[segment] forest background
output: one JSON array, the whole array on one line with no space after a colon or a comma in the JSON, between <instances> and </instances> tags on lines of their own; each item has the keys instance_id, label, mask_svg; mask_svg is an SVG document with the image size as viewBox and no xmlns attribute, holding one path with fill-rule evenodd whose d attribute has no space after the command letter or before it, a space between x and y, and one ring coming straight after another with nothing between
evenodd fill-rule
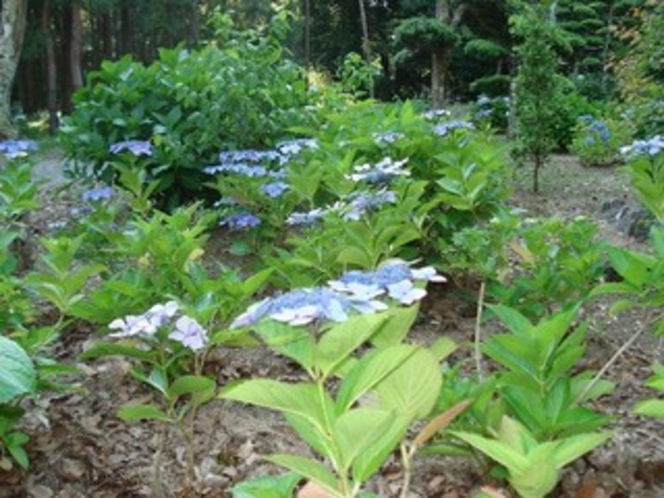
<instances>
[{"instance_id":1,"label":"forest background","mask_svg":"<svg viewBox=\"0 0 664 498\"><path fill-rule=\"evenodd\" d=\"M237 30L274 28L275 19L286 21L289 27L280 34L293 59L323 79L343 80L382 100L429 98L436 109L448 101L468 101L484 95L492 98L509 95L511 77L516 72L514 49L520 38L510 26L510 18L529 2L502 0L333 0L327 1L305 0L192 0L3 0L0 70L0 135L11 136L17 131L8 122L9 113L21 116L49 110L51 132L58 127L58 115L73 111L72 96L90 72L99 69L103 60L116 60L127 55L148 65L157 58L160 49L183 44L191 49L208 43L215 33L213 19L221 13L230 15ZM645 0L612 0L582 1L563 0L543 2L558 30L556 49L561 60L560 70L569 80L568 92L593 101L606 100L617 95L614 75L629 65L630 45L640 36L644 11L653 10L656 2ZM634 81L622 77L623 87Z\"/></svg>"}]
</instances>

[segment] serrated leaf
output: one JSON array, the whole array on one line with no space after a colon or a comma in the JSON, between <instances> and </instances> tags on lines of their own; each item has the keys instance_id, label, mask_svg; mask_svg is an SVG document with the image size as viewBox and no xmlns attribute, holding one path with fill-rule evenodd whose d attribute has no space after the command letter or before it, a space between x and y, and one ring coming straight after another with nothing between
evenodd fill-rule
<instances>
[{"instance_id":1,"label":"serrated leaf","mask_svg":"<svg viewBox=\"0 0 664 498\"><path fill-rule=\"evenodd\" d=\"M373 315L361 315L352 317L345 321L334 325L323 334L315 348L316 365L326 377L330 374L341 364L360 346L374 334L388 318L383 314L375 314Z\"/></svg>"},{"instance_id":2,"label":"serrated leaf","mask_svg":"<svg viewBox=\"0 0 664 498\"><path fill-rule=\"evenodd\" d=\"M394 414L388 411L363 408L359 408L348 411L337 418L333 425L332 437L339 449L341 458L341 464L346 471L350 468L356 458L372 444L375 440L380 439L391 424Z\"/></svg>"},{"instance_id":3,"label":"serrated leaf","mask_svg":"<svg viewBox=\"0 0 664 498\"><path fill-rule=\"evenodd\" d=\"M10 339L0 336L0 404L5 403L21 395L33 392L36 387L36 375L32 361L24 349L20 347L17 343Z\"/></svg>"}]
</instances>

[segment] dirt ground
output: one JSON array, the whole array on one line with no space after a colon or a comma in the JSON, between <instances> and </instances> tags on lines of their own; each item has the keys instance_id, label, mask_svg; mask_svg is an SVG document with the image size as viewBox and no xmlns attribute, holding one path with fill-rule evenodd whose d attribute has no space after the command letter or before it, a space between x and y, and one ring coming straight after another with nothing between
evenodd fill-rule
<instances>
[{"instance_id":1,"label":"dirt ground","mask_svg":"<svg viewBox=\"0 0 664 498\"><path fill-rule=\"evenodd\" d=\"M47 395L32 404L23 429L32 436L28 448L31 460L30 471L0 471L0 497L69 498L106 497L226 497L234 484L250 477L280 472L260 457L273 452L308 452L284 420L267 410L216 400L202 408L196 421L196 485L186 490L184 445L175 431L153 423L126 423L115 417L115 410L129 400L149 401L151 394L130 379L128 362L118 358L83 364L75 358L90 341L92 330L69 330L53 352L58 358L78 365L86 374L72 380L72 391ZM649 374L649 365L664 358L664 345L646 333L617 362L607 374L618 386L613 394L599 400L595 409L616 416L613 440L565 469L560 487L552 496L580 498L664 498L664 424L630 414L630 408L638 399L653 395L641 386ZM559 155L543 173L541 194L536 196L519 187L513 202L533 214L569 217L584 215L597 219L602 237L620 245L638 245L637 241L624 235L601 212L606 202L617 199L631 203L628 185L618 169L584 169L572 158ZM460 459L424 457L416 461L409 498L458 498L471 496L480 486L491 482L474 463ZM465 302L453 288L439 288L428 297L412 337L423 342L446 333L465 345L472 337L474 323L472 303ZM232 379L254 376L296 378L297 374L289 363L261 348L249 350L218 350L210 367L216 369L220 386ZM637 314L615 318L608 315L606 301L587 311L592 320L591 344L585 367L599 369L639 327L641 317ZM402 470L394 457L370 485L384 497L398 497ZM59 164L56 156L39 167L46 176ZM45 186L46 195L51 195L59 186L57 181ZM522 187L528 183L527 175L518 173L516 181Z\"/></svg>"}]
</instances>

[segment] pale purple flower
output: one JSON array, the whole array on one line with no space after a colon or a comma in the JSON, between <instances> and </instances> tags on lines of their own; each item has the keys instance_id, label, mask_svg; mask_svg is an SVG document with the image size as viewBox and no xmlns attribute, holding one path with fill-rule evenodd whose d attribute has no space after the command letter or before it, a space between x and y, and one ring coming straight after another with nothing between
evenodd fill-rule
<instances>
[{"instance_id":1,"label":"pale purple flower","mask_svg":"<svg viewBox=\"0 0 664 498\"><path fill-rule=\"evenodd\" d=\"M461 129L466 130L474 130L475 126L471 123L467 121L461 120L454 120L436 125L433 129L433 133L438 136L443 137L447 136L451 132L455 130Z\"/></svg>"},{"instance_id":2,"label":"pale purple flower","mask_svg":"<svg viewBox=\"0 0 664 498\"><path fill-rule=\"evenodd\" d=\"M442 283L447 282L447 279L443 276L437 273L434 267L428 266L429 267L415 268L410 269L413 280L422 280L432 282Z\"/></svg>"},{"instance_id":3,"label":"pale purple flower","mask_svg":"<svg viewBox=\"0 0 664 498\"><path fill-rule=\"evenodd\" d=\"M282 154L289 157L296 155L303 151L305 149L316 150L318 147L318 142L314 139L296 139L294 140L284 141L277 144L277 150Z\"/></svg>"},{"instance_id":4,"label":"pale purple flower","mask_svg":"<svg viewBox=\"0 0 664 498\"><path fill-rule=\"evenodd\" d=\"M163 304L158 304L149 309L144 315L155 327L161 327L167 325L177 312L179 308L177 301L169 301Z\"/></svg>"},{"instance_id":5,"label":"pale purple flower","mask_svg":"<svg viewBox=\"0 0 664 498\"><path fill-rule=\"evenodd\" d=\"M199 351L205 347L208 341L208 333L196 320L187 316L182 316L175 322L175 329L167 336L171 339L178 342L195 352Z\"/></svg>"},{"instance_id":6,"label":"pale purple flower","mask_svg":"<svg viewBox=\"0 0 664 498\"><path fill-rule=\"evenodd\" d=\"M37 143L32 140L24 140L10 139L8 140L0 141L0 153L3 153L8 159L12 159L26 156L29 151L37 150Z\"/></svg>"},{"instance_id":7,"label":"pale purple flower","mask_svg":"<svg viewBox=\"0 0 664 498\"><path fill-rule=\"evenodd\" d=\"M158 327L151 323L145 315L127 315L126 317L113 320L108 326L109 329L120 331L118 332L110 334L109 337L118 338L141 336L141 335L151 337L157 332Z\"/></svg>"},{"instance_id":8,"label":"pale purple flower","mask_svg":"<svg viewBox=\"0 0 664 498\"><path fill-rule=\"evenodd\" d=\"M364 192L354 192L349 196L349 200L341 210L343 219L349 221L359 221L367 212L376 210L388 203L394 204L397 200L394 192L384 189L375 193L366 191Z\"/></svg>"},{"instance_id":9,"label":"pale purple flower","mask_svg":"<svg viewBox=\"0 0 664 498\"><path fill-rule=\"evenodd\" d=\"M448 117L452 114L449 110L439 109L436 109L425 112L423 115L424 118L428 120L437 120L443 117Z\"/></svg>"},{"instance_id":10,"label":"pale purple flower","mask_svg":"<svg viewBox=\"0 0 664 498\"><path fill-rule=\"evenodd\" d=\"M407 163L407 159L396 161L392 160L389 156L374 165L368 163L360 165L354 167L354 173L347 175L347 178L357 182L362 181L372 184L380 184L387 183L399 176L409 176L411 172L402 167Z\"/></svg>"},{"instance_id":11,"label":"pale purple flower","mask_svg":"<svg viewBox=\"0 0 664 498\"><path fill-rule=\"evenodd\" d=\"M324 217L327 212L328 211L321 208L317 208L307 212L294 212L286 219L286 223L290 225L311 225L320 220Z\"/></svg>"},{"instance_id":12,"label":"pale purple flower","mask_svg":"<svg viewBox=\"0 0 664 498\"><path fill-rule=\"evenodd\" d=\"M232 173L251 178L257 178L264 177L268 174L268 170L264 166L254 165L249 165L241 163L234 163L232 164L225 164L213 166L208 166L203 169L203 172L207 174L214 175L218 173Z\"/></svg>"},{"instance_id":13,"label":"pale purple flower","mask_svg":"<svg viewBox=\"0 0 664 498\"><path fill-rule=\"evenodd\" d=\"M283 182L273 182L262 185L259 189L270 198L277 198L281 196L289 187L289 185Z\"/></svg>"},{"instance_id":14,"label":"pale purple flower","mask_svg":"<svg viewBox=\"0 0 664 498\"><path fill-rule=\"evenodd\" d=\"M388 145L393 143L405 137L404 133L396 132L385 132L387 133L374 134L374 142L378 145Z\"/></svg>"},{"instance_id":15,"label":"pale purple flower","mask_svg":"<svg viewBox=\"0 0 664 498\"><path fill-rule=\"evenodd\" d=\"M227 216L218 224L221 226L227 226L233 230L242 230L256 227L261 224L261 220L257 217L250 213L244 211L242 212L234 213Z\"/></svg>"},{"instance_id":16,"label":"pale purple flower","mask_svg":"<svg viewBox=\"0 0 664 498\"><path fill-rule=\"evenodd\" d=\"M131 140L123 141L113 144L109 147L109 151L114 154L119 154L120 152L127 151L136 156L152 156L154 152L154 148L149 141Z\"/></svg>"},{"instance_id":17,"label":"pale purple flower","mask_svg":"<svg viewBox=\"0 0 664 498\"><path fill-rule=\"evenodd\" d=\"M113 188L109 186L100 186L85 191L81 194L81 198L83 202L97 202L110 199L114 196L115 192Z\"/></svg>"},{"instance_id":18,"label":"pale purple flower","mask_svg":"<svg viewBox=\"0 0 664 498\"><path fill-rule=\"evenodd\" d=\"M636 140L631 145L620 148L620 153L626 156L644 156L654 157L664 151L664 137L660 135L657 135L647 140Z\"/></svg>"},{"instance_id":19,"label":"pale purple flower","mask_svg":"<svg viewBox=\"0 0 664 498\"><path fill-rule=\"evenodd\" d=\"M224 151L219 154L220 164L225 165L243 163L260 163L266 161L280 160L281 154L275 150L265 150L243 149L245 150Z\"/></svg>"},{"instance_id":20,"label":"pale purple flower","mask_svg":"<svg viewBox=\"0 0 664 498\"><path fill-rule=\"evenodd\" d=\"M388 293L389 297L398 301L402 304L409 306L410 305L426 296L426 290L414 286L413 282L409 280L403 280L401 281L387 286Z\"/></svg>"}]
</instances>

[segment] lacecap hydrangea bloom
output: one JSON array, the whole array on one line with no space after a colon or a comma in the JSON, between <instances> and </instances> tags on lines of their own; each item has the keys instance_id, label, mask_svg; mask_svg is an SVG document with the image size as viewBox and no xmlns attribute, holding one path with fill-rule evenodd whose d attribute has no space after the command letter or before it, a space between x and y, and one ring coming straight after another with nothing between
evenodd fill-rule
<instances>
[{"instance_id":1,"label":"lacecap hydrangea bloom","mask_svg":"<svg viewBox=\"0 0 664 498\"><path fill-rule=\"evenodd\" d=\"M351 180L357 182L363 181L372 184L383 184L388 183L397 177L402 176L409 176L411 172L403 167L407 163L408 159L394 161L389 156L374 164L367 163L353 167L353 173L345 177Z\"/></svg>"},{"instance_id":2,"label":"lacecap hydrangea bloom","mask_svg":"<svg viewBox=\"0 0 664 498\"><path fill-rule=\"evenodd\" d=\"M0 141L0 153L2 153L9 159L27 156L28 152L37 150L37 143L32 140L11 139L9 140Z\"/></svg>"},{"instance_id":3,"label":"lacecap hydrangea bloom","mask_svg":"<svg viewBox=\"0 0 664 498\"><path fill-rule=\"evenodd\" d=\"M254 215L245 211L229 214L218 224L221 226L226 226L233 230L243 230L255 227L261 225L261 220Z\"/></svg>"},{"instance_id":4,"label":"lacecap hydrangea bloom","mask_svg":"<svg viewBox=\"0 0 664 498\"><path fill-rule=\"evenodd\" d=\"M176 319L179 308L177 302L170 301L163 304L157 304L141 315L130 315L114 320L108 325L109 329L119 331L109 334L110 338L153 338L162 327L173 327L168 334L168 338L195 352L204 348L208 341L208 333L196 320L183 314Z\"/></svg>"},{"instance_id":5,"label":"lacecap hydrangea bloom","mask_svg":"<svg viewBox=\"0 0 664 498\"><path fill-rule=\"evenodd\" d=\"M628 157L647 156L654 157L660 154L664 149L664 137L657 135L647 140L636 140L631 145L620 148L620 153Z\"/></svg>"},{"instance_id":6,"label":"lacecap hydrangea bloom","mask_svg":"<svg viewBox=\"0 0 664 498\"><path fill-rule=\"evenodd\" d=\"M109 148L109 151L114 154L118 154L125 151L137 156L152 156L154 152L154 149L152 145L149 141L131 140L127 140L112 144Z\"/></svg>"},{"instance_id":7,"label":"lacecap hydrangea bloom","mask_svg":"<svg viewBox=\"0 0 664 498\"><path fill-rule=\"evenodd\" d=\"M426 267L418 269L411 268L404 260L391 260L374 271L350 271L344 274L337 280L330 281L326 287L299 289L274 297L266 299L251 306L233 321L230 328L247 327L267 318L295 325L306 325L316 321L325 320L340 322L346 321L351 313L370 314L388 309L387 304L377 298L386 297L404 305L410 305L422 299L427 293L424 289L416 286L416 282L446 282L445 278L437 273L433 267Z\"/></svg>"}]
</instances>

